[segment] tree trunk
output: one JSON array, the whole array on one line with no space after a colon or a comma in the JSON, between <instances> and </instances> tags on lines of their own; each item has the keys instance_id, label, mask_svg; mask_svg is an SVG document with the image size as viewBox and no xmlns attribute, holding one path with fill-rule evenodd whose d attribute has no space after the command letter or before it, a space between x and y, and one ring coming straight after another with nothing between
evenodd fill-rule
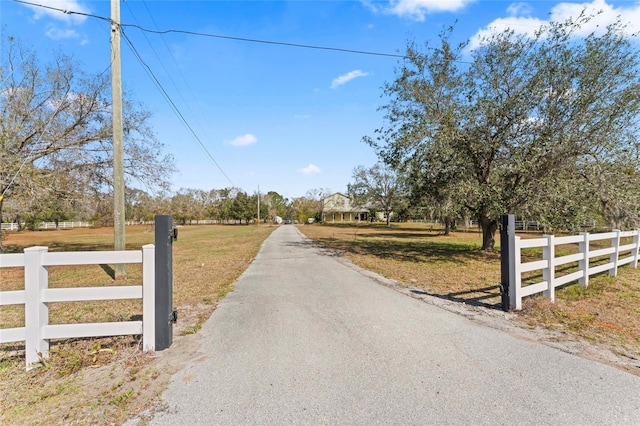
<instances>
[{"instance_id":1,"label":"tree trunk","mask_svg":"<svg viewBox=\"0 0 640 426\"><path fill-rule=\"evenodd\" d=\"M498 222L496 219L492 219L483 214L479 215L479 225L481 226L483 237L482 250L493 251L495 247L495 234L498 228Z\"/></svg>"},{"instance_id":2,"label":"tree trunk","mask_svg":"<svg viewBox=\"0 0 640 426\"><path fill-rule=\"evenodd\" d=\"M391 214L392 213L388 212L386 214L386 227L389 228L391 227L390 218Z\"/></svg>"},{"instance_id":3,"label":"tree trunk","mask_svg":"<svg viewBox=\"0 0 640 426\"><path fill-rule=\"evenodd\" d=\"M2 222L2 217L3 219L2 212L3 202L3 198L4 197L0 196L0 225ZM0 254L3 253L2 242L2 231L0 228Z\"/></svg>"},{"instance_id":4,"label":"tree trunk","mask_svg":"<svg viewBox=\"0 0 640 426\"><path fill-rule=\"evenodd\" d=\"M445 227L444 234L445 236L449 236L450 235L451 225L450 227L451 221L447 218L445 218L444 221Z\"/></svg>"}]
</instances>

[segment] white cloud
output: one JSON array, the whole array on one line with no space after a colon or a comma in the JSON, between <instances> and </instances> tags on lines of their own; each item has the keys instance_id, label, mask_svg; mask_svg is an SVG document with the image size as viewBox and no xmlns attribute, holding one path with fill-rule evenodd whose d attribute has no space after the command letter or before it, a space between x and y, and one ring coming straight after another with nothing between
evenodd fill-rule
<instances>
[{"instance_id":1,"label":"white cloud","mask_svg":"<svg viewBox=\"0 0 640 426\"><path fill-rule=\"evenodd\" d=\"M461 9L476 0L391 0L388 8L384 10L387 13L409 18L420 22L424 21L426 15L431 13L448 12L453 12Z\"/></svg>"},{"instance_id":2,"label":"white cloud","mask_svg":"<svg viewBox=\"0 0 640 426\"><path fill-rule=\"evenodd\" d=\"M367 76L370 74L357 69L346 74L340 76L336 78L332 81L331 88L334 89L356 78L361 77Z\"/></svg>"},{"instance_id":3,"label":"white cloud","mask_svg":"<svg viewBox=\"0 0 640 426\"><path fill-rule=\"evenodd\" d=\"M251 145L257 143L257 139L254 135L250 134L244 134L246 135L239 136L232 140L232 141L228 143L233 146L240 147Z\"/></svg>"},{"instance_id":4,"label":"white cloud","mask_svg":"<svg viewBox=\"0 0 640 426\"><path fill-rule=\"evenodd\" d=\"M548 20L543 20L529 16L531 9L522 3L516 3L509 6L507 13L511 16L496 19L484 28L478 31L472 38L469 48L473 49L480 46L482 38L497 32L503 31L508 28L520 34L531 35L542 25L551 21L558 22L578 18L583 11L588 15L595 15L576 35L585 36L593 32L604 32L607 25L612 24L620 17L623 24L628 24L626 30L629 35L640 30L640 3L628 2L629 6L614 7L605 0L594 0L590 2L576 3L565 2L556 4L551 10Z\"/></svg>"},{"instance_id":5,"label":"white cloud","mask_svg":"<svg viewBox=\"0 0 640 426\"><path fill-rule=\"evenodd\" d=\"M471 39L469 47L472 50L478 47L482 44L482 40L489 37L493 34L503 31L507 29L511 29L520 34L531 36L546 22L537 18L529 17L524 17L513 16L505 18L498 18L496 19L486 27L478 31Z\"/></svg>"},{"instance_id":6,"label":"white cloud","mask_svg":"<svg viewBox=\"0 0 640 426\"><path fill-rule=\"evenodd\" d=\"M48 25L45 33L47 37L56 40L66 39L79 38L80 36L77 31L70 29L61 29L52 25Z\"/></svg>"},{"instance_id":7,"label":"white cloud","mask_svg":"<svg viewBox=\"0 0 640 426\"><path fill-rule=\"evenodd\" d=\"M34 19L38 20L45 16L55 19L64 21L68 23L78 24L82 23L86 20L86 16L66 13L51 9L29 5L24 5L34 11ZM69 11L85 13L91 12L78 0L41 0L39 3L52 8L60 9L64 11Z\"/></svg>"},{"instance_id":8,"label":"white cloud","mask_svg":"<svg viewBox=\"0 0 640 426\"><path fill-rule=\"evenodd\" d=\"M520 2L518 3L512 3L512 4L508 6L507 11L510 15L515 16L530 15L532 12L532 8L529 4Z\"/></svg>"},{"instance_id":9,"label":"white cloud","mask_svg":"<svg viewBox=\"0 0 640 426\"><path fill-rule=\"evenodd\" d=\"M592 2L578 3L560 3L553 8L551 12L551 21L561 21L570 18L577 18L586 7L586 13L596 15L589 21L588 26L583 27L581 31L581 35L587 35L594 31L604 31L607 25L614 23L620 17L622 22L630 24L627 30L629 34L640 31L640 4L637 2L629 2L630 7L615 7L607 3L607 0L593 0Z\"/></svg>"},{"instance_id":10,"label":"white cloud","mask_svg":"<svg viewBox=\"0 0 640 426\"><path fill-rule=\"evenodd\" d=\"M321 173L321 169L313 164L310 164L306 167L298 170L298 172L305 175L309 175Z\"/></svg>"}]
</instances>

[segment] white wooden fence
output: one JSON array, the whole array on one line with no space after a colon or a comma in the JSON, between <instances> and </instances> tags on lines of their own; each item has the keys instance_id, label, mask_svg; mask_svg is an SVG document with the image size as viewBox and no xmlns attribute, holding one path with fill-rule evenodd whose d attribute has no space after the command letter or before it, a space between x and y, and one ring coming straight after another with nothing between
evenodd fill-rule
<instances>
[{"instance_id":1,"label":"white wooden fence","mask_svg":"<svg viewBox=\"0 0 640 426\"><path fill-rule=\"evenodd\" d=\"M75 222L58 222L58 225L54 222L41 222L37 225L37 229L65 229L83 227L88 227L92 226L92 222L82 221L77 221ZM25 229L26 224L22 223L19 228L18 223L2 223L0 226L1 230L12 231L18 231L20 228Z\"/></svg>"},{"instance_id":2,"label":"white wooden fence","mask_svg":"<svg viewBox=\"0 0 640 426\"><path fill-rule=\"evenodd\" d=\"M143 350L154 350L155 344L155 246L151 244L142 247L140 251L49 252L47 247L36 246L25 249L23 254L0 254L0 268L11 267L24 267L25 290L0 292L0 305L24 304L25 314L25 327L0 329L0 343L25 341L26 368L40 361L40 356L47 359L49 350L49 339L57 339L87 337L98 337L120 335L142 335L143 343ZM54 302L129 299L143 299L143 321L131 321L96 323L49 325L48 304ZM64 265L115 264L142 263L142 285L134 286L89 287L77 288L48 288L48 267Z\"/></svg>"},{"instance_id":3,"label":"white wooden fence","mask_svg":"<svg viewBox=\"0 0 640 426\"><path fill-rule=\"evenodd\" d=\"M55 229L59 229L84 228L93 226L93 222L81 221L74 222L58 222L57 227L55 222L42 222L38 223L36 229L40 230ZM194 219L192 220L186 220L185 224L190 225L213 224L245 224L247 221L228 219L230 220L200 219L198 220ZM14 222L12 223L0 223L0 229L4 231L16 231L26 228L26 223L19 224ZM155 221L126 221L125 226L140 225L154 225ZM249 222L254 223L254 220Z\"/></svg>"},{"instance_id":4,"label":"white wooden fence","mask_svg":"<svg viewBox=\"0 0 640 426\"><path fill-rule=\"evenodd\" d=\"M582 286L587 287L589 280L589 276L608 271L610 276L616 276L620 266L631 264L632 268L637 268L640 252L640 230L626 231L615 230L611 232L595 234L583 233L575 236L557 237L550 235L545 235L541 238L531 239L522 239L517 236L512 236L510 246L510 287L509 292L511 308L522 309L522 298L537 293L543 292L552 302L555 298L555 288L576 281ZM521 250L527 248L542 248L542 260L521 263ZM522 273L542 270L542 281L522 287ZM578 244L578 253L557 257L555 253L557 245ZM556 267L577 263L578 270L560 276L556 275ZM600 240L611 240L611 246L606 248L591 250L589 243ZM607 263L591 266L592 259L601 258L609 256ZM621 238L633 238L633 243L621 245Z\"/></svg>"}]
</instances>

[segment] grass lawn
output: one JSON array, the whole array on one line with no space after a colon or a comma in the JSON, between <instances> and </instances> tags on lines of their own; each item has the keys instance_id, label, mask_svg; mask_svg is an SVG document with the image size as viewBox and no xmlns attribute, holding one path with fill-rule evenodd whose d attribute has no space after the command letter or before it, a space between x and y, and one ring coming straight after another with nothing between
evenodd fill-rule
<instances>
[{"instance_id":1,"label":"grass lawn","mask_svg":"<svg viewBox=\"0 0 640 426\"><path fill-rule=\"evenodd\" d=\"M0 347L0 424L119 424L149 407L154 398L162 392L171 376L194 353L189 351L203 322L210 316L218 300L230 291L234 282L254 258L261 244L276 227L265 226L204 226L180 227L178 239L174 244L174 305L178 307L179 319L174 331L174 346L181 350L162 352L177 354L181 359L161 357L140 353L138 340L128 336L99 339L71 339L52 343L50 359L36 369L26 373L24 367L24 344L7 344ZM381 225L351 226L315 225L298 226L303 233L323 246L339 252L361 267L374 271L416 291L490 310L500 310L500 267L499 252L481 251L481 236L477 231L457 232L445 237L440 229L420 224L394 224L390 230ZM539 296L524 298L524 309L515 315L523 327L552 329L563 333L564 338L588 340L631 358L640 359L640 270L624 266L616 279L603 275L592 277L588 289L573 285L557 290L554 304ZM2 242L6 253L21 252L26 246L47 245L50 251L112 250L113 228L10 233ZM141 301L51 303L51 323L127 320L141 314ZM139 265L127 265L127 280L113 281L113 265L50 267L49 278L52 287L140 284L141 272ZM155 239L152 226L127 227L127 249L138 250ZM0 327L19 327L25 322L23 307L0 306ZM0 271L0 290L22 289L23 271L3 267ZM534 251L523 256L533 258L539 254ZM540 234L523 234L522 237L536 237Z\"/></svg>"},{"instance_id":2,"label":"grass lawn","mask_svg":"<svg viewBox=\"0 0 640 426\"><path fill-rule=\"evenodd\" d=\"M500 309L500 259L499 246L495 252L481 251L482 236L476 229L444 236L441 229L435 229L430 225L403 223L387 228L382 225L308 225L298 227L303 233L323 246L340 252L356 264L399 282L402 286L442 298L491 309ZM569 339L584 339L609 348L615 353L634 359L640 359L640 270L625 266L619 269L618 277L612 278L604 274L592 276L588 288L582 288L577 283L556 289L556 302L551 303L540 295L523 298L523 310L516 313L524 327L539 327L561 332ZM571 253L575 248L562 246L556 256ZM521 233L522 238L539 237L541 234ZM524 258L535 258L536 250L524 253ZM529 276L527 281L540 281L540 277Z\"/></svg>"},{"instance_id":3,"label":"grass lawn","mask_svg":"<svg viewBox=\"0 0 640 426\"><path fill-rule=\"evenodd\" d=\"M24 367L24 343L0 345L0 424L15 425L48 424L118 424L150 406L151 400L161 392L172 374L181 365L167 366L150 354L140 353L138 340L131 336L95 339L69 339L52 343L50 359L39 368L26 373ZM255 256L264 240L276 227L270 226L206 226L179 227L178 240L173 244L174 304L178 308L179 318L174 330L174 347L177 339L193 337L214 309L217 301L231 290L233 284ZM113 250L113 228L77 229L10 233L3 241L4 253L19 253L26 247L37 245L48 246L50 251ZM50 324L127 320L142 314L142 301L119 301L50 303ZM49 272L50 287L60 287L141 284L141 265L127 265L127 280L113 280L113 265L51 266ZM148 226L126 227L127 250L140 250L143 245L154 242L154 229ZM0 291L24 289L23 270L14 268L0 268ZM0 328L24 326L24 308L20 306L1 306L0 311Z\"/></svg>"}]
</instances>

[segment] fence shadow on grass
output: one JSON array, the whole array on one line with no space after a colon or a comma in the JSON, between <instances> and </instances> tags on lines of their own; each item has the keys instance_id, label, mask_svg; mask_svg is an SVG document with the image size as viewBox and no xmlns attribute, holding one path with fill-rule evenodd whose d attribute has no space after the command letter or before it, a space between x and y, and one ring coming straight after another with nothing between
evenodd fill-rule
<instances>
[{"instance_id":1,"label":"fence shadow on grass","mask_svg":"<svg viewBox=\"0 0 640 426\"><path fill-rule=\"evenodd\" d=\"M115 280L115 271L110 265L104 264L100 264L99 266L113 279Z\"/></svg>"},{"instance_id":2,"label":"fence shadow on grass","mask_svg":"<svg viewBox=\"0 0 640 426\"><path fill-rule=\"evenodd\" d=\"M499 286L496 285L478 289L472 289L463 291L441 294L426 291L418 289L414 289L410 290L413 294L430 296L439 298L445 300L452 301L469 305L491 309L501 309ZM488 299L494 299L498 300L495 302L487 302Z\"/></svg>"},{"instance_id":3,"label":"fence shadow on grass","mask_svg":"<svg viewBox=\"0 0 640 426\"><path fill-rule=\"evenodd\" d=\"M112 243L72 243L59 241L61 242L50 242L39 244L48 247L48 252L96 251L113 251L114 247ZM3 253L9 254L10 253L23 253L26 247L13 244L3 244ZM127 250L140 250L140 245L132 244L125 249ZM30 244L28 247L34 246L36 244Z\"/></svg>"}]
</instances>

